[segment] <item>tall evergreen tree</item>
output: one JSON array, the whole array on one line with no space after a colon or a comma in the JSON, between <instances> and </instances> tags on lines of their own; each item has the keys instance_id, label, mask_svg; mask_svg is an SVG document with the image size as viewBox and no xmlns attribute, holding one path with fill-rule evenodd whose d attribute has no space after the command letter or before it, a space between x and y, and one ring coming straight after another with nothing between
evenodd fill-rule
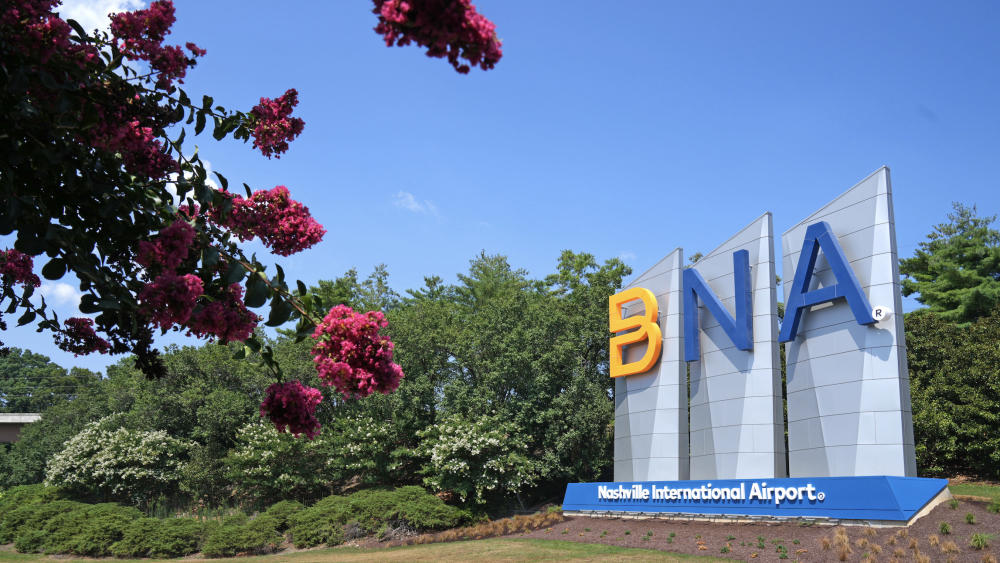
<instances>
[{"instance_id":1,"label":"tall evergreen tree","mask_svg":"<svg viewBox=\"0 0 1000 563\"><path fill-rule=\"evenodd\" d=\"M917 314L936 313L942 320L964 325L989 314L1000 301L1000 231L990 228L997 216L979 217L975 205L970 208L956 202L953 206L955 212L948 215L950 222L937 225L927 237L930 241L921 243L914 257L900 260L900 272L905 277L902 281L903 296L918 294L917 301L928 307L913 312Z\"/></svg>"}]
</instances>

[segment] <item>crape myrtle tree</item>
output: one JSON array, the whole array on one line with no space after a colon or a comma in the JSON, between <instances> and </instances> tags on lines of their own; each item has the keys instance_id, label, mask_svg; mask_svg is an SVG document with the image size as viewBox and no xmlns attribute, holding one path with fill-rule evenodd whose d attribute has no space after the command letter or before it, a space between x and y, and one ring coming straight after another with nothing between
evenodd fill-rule
<instances>
[{"instance_id":1,"label":"crape myrtle tree","mask_svg":"<svg viewBox=\"0 0 1000 563\"><path fill-rule=\"evenodd\" d=\"M16 316L18 327L34 323L39 331L52 331L59 348L77 354L133 354L137 368L151 379L164 375L164 362L153 345L154 330L175 331L224 344L241 341L246 345L236 355L257 357L277 381L268 388L261 410L280 429L313 437L320 427L313 413L321 397L319 391L285 379L271 349L253 336L258 323L276 327L294 320L297 339L314 338L313 358L321 380L349 397L394 391L404 374L393 361L393 343L379 332L386 324L381 312L357 313L345 305L328 308L300 282L291 288L279 266L272 274L255 256L246 256L239 243L258 237L274 253L284 257L318 244L326 232L286 188L230 191L228 178L216 172L220 189L213 188L198 151L184 151L189 125L196 136L208 130L217 141L228 137L249 142L267 158L279 158L304 128L304 120L292 115L299 93L292 88L276 99L263 98L249 112L228 110L206 95L198 102L180 87L187 72L207 52L189 41L184 47L163 44L176 17L172 0L157 0L146 9L111 16L110 32L87 33L77 22L58 17L59 0L0 0L0 235L16 235L16 243L0 255L3 313ZM373 0L378 32L389 46L414 43L427 49L427 56L446 58L459 73L468 73L472 65L490 70L503 54L492 23L476 12L468 0ZM42 276L53 281L74 274L83 293L80 312L96 316L65 319L28 299L41 282L33 272L35 257L43 259ZM264 307L265 316L250 310Z\"/></svg>"}]
</instances>

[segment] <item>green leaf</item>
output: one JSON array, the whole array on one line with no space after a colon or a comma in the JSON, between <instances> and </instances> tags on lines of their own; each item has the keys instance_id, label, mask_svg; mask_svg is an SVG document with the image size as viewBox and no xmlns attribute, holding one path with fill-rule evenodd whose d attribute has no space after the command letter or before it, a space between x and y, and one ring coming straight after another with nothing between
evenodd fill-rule
<instances>
[{"instance_id":1,"label":"green leaf","mask_svg":"<svg viewBox=\"0 0 1000 563\"><path fill-rule=\"evenodd\" d=\"M98 306L102 309L110 309L121 310L120 304L116 301L112 299L106 299L98 302Z\"/></svg>"},{"instance_id":2,"label":"green leaf","mask_svg":"<svg viewBox=\"0 0 1000 563\"><path fill-rule=\"evenodd\" d=\"M260 342L255 337L251 337L244 341L245 345L253 352L259 352L262 346Z\"/></svg>"},{"instance_id":3,"label":"green leaf","mask_svg":"<svg viewBox=\"0 0 1000 563\"><path fill-rule=\"evenodd\" d=\"M220 258L220 254L219 250L213 247L208 247L203 250L202 257L202 268L210 268L218 264Z\"/></svg>"},{"instance_id":4,"label":"green leaf","mask_svg":"<svg viewBox=\"0 0 1000 563\"><path fill-rule=\"evenodd\" d=\"M243 183L247 195L247 199L248 198L252 197L252 192L249 186L245 183Z\"/></svg>"},{"instance_id":5,"label":"green leaf","mask_svg":"<svg viewBox=\"0 0 1000 563\"><path fill-rule=\"evenodd\" d=\"M229 267L222 279L222 283L227 286L241 281L247 272L241 263L235 261L231 261L227 263Z\"/></svg>"},{"instance_id":6,"label":"green leaf","mask_svg":"<svg viewBox=\"0 0 1000 563\"><path fill-rule=\"evenodd\" d=\"M195 130L196 135L200 134L204 130L206 123L206 118L204 112L198 112L197 116L197 120Z\"/></svg>"},{"instance_id":7,"label":"green leaf","mask_svg":"<svg viewBox=\"0 0 1000 563\"><path fill-rule=\"evenodd\" d=\"M297 288L300 296L304 296L308 293L306 285L300 280L296 280L297 286Z\"/></svg>"},{"instance_id":8,"label":"green leaf","mask_svg":"<svg viewBox=\"0 0 1000 563\"><path fill-rule=\"evenodd\" d=\"M202 110L205 111L210 111L213 103L213 98L209 96L205 95L203 97L203 103Z\"/></svg>"},{"instance_id":9,"label":"green leaf","mask_svg":"<svg viewBox=\"0 0 1000 563\"><path fill-rule=\"evenodd\" d=\"M18 231L18 237L15 242L15 248L20 251L31 256L36 256L41 254L45 251L47 244L45 239L25 230Z\"/></svg>"},{"instance_id":10,"label":"green leaf","mask_svg":"<svg viewBox=\"0 0 1000 563\"><path fill-rule=\"evenodd\" d=\"M41 272L44 278L50 280L56 280L60 279L65 275L67 267L65 260L61 258L53 258L42 268Z\"/></svg>"},{"instance_id":11,"label":"green leaf","mask_svg":"<svg viewBox=\"0 0 1000 563\"><path fill-rule=\"evenodd\" d=\"M79 310L85 314L92 314L100 312L101 308L97 304L98 300L93 294L84 294L79 305Z\"/></svg>"},{"instance_id":12,"label":"green leaf","mask_svg":"<svg viewBox=\"0 0 1000 563\"><path fill-rule=\"evenodd\" d=\"M263 306L267 300L269 292L269 286L257 275L251 275L247 283L247 291L244 302L247 307L256 308Z\"/></svg>"},{"instance_id":13,"label":"green leaf","mask_svg":"<svg viewBox=\"0 0 1000 563\"><path fill-rule=\"evenodd\" d=\"M228 181L221 173L213 171L213 172L218 178L223 189L223 190L227 190L228 188Z\"/></svg>"},{"instance_id":14,"label":"green leaf","mask_svg":"<svg viewBox=\"0 0 1000 563\"><path fill-rule=\"evenodd\" d=\"M36 317L36 313L33 311L27 311L19 318L17 326L23 326L33 321Z\"/></svg>"},{"instance_id":15,"label":"green leaf","mask_svg":"<svg viewBox=\"0 0 1000 563\"><path fill-rule=\"evenodd\" d=\"M231 359L237 360L241 360L246 358L248 351L248 347L243 347L235 352L232 356Z\"/></svg>"},{"instance_id":16,"label":"green leaf","mask_svg":"<svg viewBox=\"0 0 1000 563\"><path fill-rule=\"evenodd\" d=\"M87 37L87 34L83 27L75 20L70 18L66 18L66 23L70 25L76 32L79 37L83 38Z\"/></svg>"},{"instance_id":17,"label":"green leaf","mask_svg":"<svg viewBox=\"0 0 1000 563\"><path fill-rule=\"evenodd\" d=\"M266 326L275 327L280 326L287 322L295 309L289 302L279 297L275 297L271 303L271 310Z\"/></svg>"}]
</instances>

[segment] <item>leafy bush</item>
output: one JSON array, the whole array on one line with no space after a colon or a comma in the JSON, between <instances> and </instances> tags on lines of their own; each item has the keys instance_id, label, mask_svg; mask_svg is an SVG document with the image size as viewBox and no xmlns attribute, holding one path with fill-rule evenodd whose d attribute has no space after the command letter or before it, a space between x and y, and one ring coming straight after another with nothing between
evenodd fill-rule
<instances>
[{"instance_id":1,"label":"leafy bush","mask_svg":"<svg viewBox=\"0 0 1000 563\"><path fill-rule=\"evenodd\" d=\"M117 505L113 503L104 503L95 505L84 505L76 510L60 514L52 518L45 524L44 529L48 536L44 549L47 554L67 554L98 557L111 555L111 546L123 538L125 530L142 515L136 508Z\"/></svg>"},{"instance_id":2,"label":"leafy bush","mask_svg":"<svg viewBox=\"0 0 1000 563\"><path fill-rule=\"evenodd\" d=\"M172 558L185 556L197 552L200 540L204 532L204 527L202 523L192 519L180 518L162 520L155 518L141 518L131 523L125 531L123 539L111 546L111 553L117 557L130 557L134 558L146 556Z\"/></svg>"},{"instance_id":3,"label":"leafy bush","mask_svg":"<svg viewBox=\"0 0 1000 563\"><path fill-rule=\"evenodd\" d=\"M317 502L314 506L294 514L289 519L289 527L292 536L291 540L298 548L318 546L322 544L335 545L342 543L342 525L347 522L348 497L331 496Z\"/></svg>"},{"instance_id":4,"label":"leafy bush","mask_svg":"<svg viewBox=\"0 0 1000 563\"><path fill-rule=\"evenodd\" d=\"M245 525L225 524L212 532L202 549L203 556L211 558L222 557L230 557L238 555L251 555L265 553L275 550L282 540L276 529L278 522L276 518L263 513Z\"/></svg>"},{"instance_id":5,"label":"leafy bush","mask_svg":"<svg viewBox=\"0 0 1000 563\"><path fill-rule=\"evenodd\" d=\"M986 508L987 512L994 514L1000 514L1000 499L993 499Z\"/></svg>"},{"instance_id":6,"label":"leafy bush","mask_svg":"<svg viewBox=\"0 0 1000 563\"><path fill-rule=\"evenodd\" d=\"M18 536L14 543L15 550L21 553L37 553L42 550L47 536L46 532L39 530L27 532Z\"/></svg>"},{"instance_id":7,"label":"leafy bush","mask_svg":"<svg viewBox=\"0 0 1000 563\"><path fill-rule=\"evenodd\" d=\"M290 517L304 509L304 505L296 501L285 500L273 505L267 509L266 514L274 517L278 521L277 529L279 533L286 531L289 526L289 521Z\"/></svg>"},{"instance_id":8,"label":"leafy bush","mask_svg":"<svg viewBox=\"0 0 1000 563\"><path fill-rule=\"evenodd\" d=\"M367 490L354 493L349 497L349 520L356 520L369 534L377 531L382 525L395 520L404 520L418 530L429 530L456 527L471 519L468 513L459 509L445 504L440 498L417 486L399 487L395 491L379 490Z\"/></svg>"},{"instance_id":9,"label":"leafy bush","mask_svg":"<svg viewBox=\"0 0 1000 563\"><path fill-rule=\"evenodd\" d=\"M971 546L976 550L980 550L988 548L990 543L994 536L990 534L980 533L976 533L971 536L970 542Z\"/></svg>"},{"instance_id":10,"label":"leafy bush","mask_svg":"<svg viewBox=\"0 0 1000 563\"><path fill-rule=\"evenodd\" d=\"M456 492L464 501L470 497L477 503L486 503L488 496L504 493L512 493L534 483L538 475L536 465L527 455L527 444L516 424L500 416L482 417L472 420L455 415L441 423L416 433L423 439L418 449L420 454L429 458L430 462L422 468L421 473L425 475L424 483L435 490L450 490Z\"/></svg>"},{"instance_id":11,"label":"leafy bush","mask_svg":"<svg viewBox=\"0 0 1000 563\"><path fill-rule=\"evenodd\" d=\"M262 507L289 497L303 498L314 494L314 490L328 490L326 483L330 480L326 468L329 457L322 452L324 434L315 440L296 439L290 434L277 431L273 425L257 421L242 428L237 435L238 445L227 458L228 475L238 496L258 504Z\"/></svg>"},{"instance_id":12,"label":"leafy bush","mask_svg":"<svg viewBox=\"0 0 1000 563\"><path fill-rule=\"evenodd\" d=\"M31 531L41 530L45 522L59 514L72 511L84 505L76 502L63 500L49 503L32 503L26 504L9 512L4 518L0 528L0 543L9 543L15 541L22 531L26 532Z\"/></svg>"},{"instance_id":13,"label":"leafy bush","mask_svg":"<svg viewBox=\"0 0 1000 563\"><path fill-rule=\"evenodd\" d=\"M63 450L50 459L46 476L46 485L60 485L88 492L99 492L117 499L135 503L158 494L174 491L180 478L183 461L191 444L171 437L164 431L140 431L118 428L120 415L112 415L90 424L68 442Z\"/></svg>"}]
</instances>

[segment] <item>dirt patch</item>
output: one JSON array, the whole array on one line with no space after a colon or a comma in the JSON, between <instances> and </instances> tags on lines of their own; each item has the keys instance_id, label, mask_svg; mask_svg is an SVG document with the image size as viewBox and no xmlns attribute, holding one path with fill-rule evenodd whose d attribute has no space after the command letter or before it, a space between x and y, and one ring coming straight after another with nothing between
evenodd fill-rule
<instances>
[{"instance_id":1,"label":"dirt patch","mask_svg":"<svg viewBox=\"0 0 1000 563\"><path fill-rule=\"evenodd\" d=\"M1000 536L984 550L973 550L970 541L974 533L993 534L1000 532L1000 515L987 513L985 502L962 500L954 510L945 502L908 528L886 528L803 526L793 523L771 524L730 524L699 522L686 523L665 521L579 517L568 517L565 521L525 533L509 534L502 536L547 539L651 549L684 554L701 555L764 563L838 563L842 561L858 563L937 563L983 563L986 555L1000 558ZM402 542L358 542L364 547L393 547ZM948 534L941 533L941 523L947 523L951 528ZM974 515L976 524L966 523L966 513ZM788 559L781 558L783 545ZM829 549L824 549L824 538L829 542ZM839 549L845 543L848 549Z\"/></svg>"}]
</instances>

